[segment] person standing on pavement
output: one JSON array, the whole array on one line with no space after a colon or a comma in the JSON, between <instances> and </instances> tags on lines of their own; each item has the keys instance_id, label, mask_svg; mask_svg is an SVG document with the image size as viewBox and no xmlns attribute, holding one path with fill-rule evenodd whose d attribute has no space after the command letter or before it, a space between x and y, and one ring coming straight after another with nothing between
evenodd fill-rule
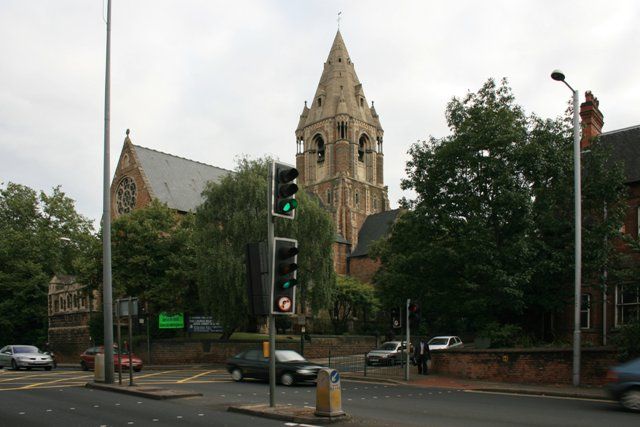
<instances>
[{"instance_id":1,"label":"person standing on pavement","mask_svg":"<svg viewBox=\"0 0 640 427\"><path fill-rule=\"evenodd\" d=\"M429 347L427 343L426 339L423 338L415 348L414 353L414 357L418 366L418 374L427 375L428 373L428 362L431 358Z\"/></svg>"}]
</instances>

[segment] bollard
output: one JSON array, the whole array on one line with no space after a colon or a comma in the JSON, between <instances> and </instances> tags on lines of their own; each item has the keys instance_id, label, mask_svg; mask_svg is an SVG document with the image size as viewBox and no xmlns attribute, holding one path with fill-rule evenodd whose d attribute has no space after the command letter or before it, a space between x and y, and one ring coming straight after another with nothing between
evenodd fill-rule
<instances>
[{"instance_id":1,"label":"bollard","mask_svg":"<svg viewBox=\"0 0 640 427\"><path fill-rule=\"evenodd\" d=\"M104 354L99 353L95 355L94 364L94 382L100 382L105 383L105 371Z\"/></svg>"},{"instance_id":2,"label":"bollard","mask_svg":"<svg viewBox=\"0 0 640 427\"><path fill-rule=\"evenodd\" d=\"M340 375L338 371L330 368L323 368L318 371L316 398L316 406L315 415L319 416L330 417L344 416L346 414L342 411L341 402L341 394Z\"/></svg>"}]
</instances>

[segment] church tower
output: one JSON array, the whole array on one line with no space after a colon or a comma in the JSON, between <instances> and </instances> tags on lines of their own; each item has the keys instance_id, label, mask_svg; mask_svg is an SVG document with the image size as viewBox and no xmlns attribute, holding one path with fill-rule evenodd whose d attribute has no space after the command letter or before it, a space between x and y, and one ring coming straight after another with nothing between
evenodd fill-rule
<instances>
[{"instance_id":1,"label":"church tower","mask_svg":"<svg viewBox=\"0 0 640 427\"><path fill-rule=\"evenodd\" d=\"M372 102L369 106L340 32L339 30L335 37L313 100L310 106L305 103L296 131L297 152L296 165L300 173L297 182L308 191L317 195L334 217L338 235L336 259L341 258L341 252L346 252L344 269L336 260L336 272L346 274L346 256L352 248L356 247L359 231L367 216L389 209L388 194L383 179L383 130Z\"/></svg>"}]
</instances>

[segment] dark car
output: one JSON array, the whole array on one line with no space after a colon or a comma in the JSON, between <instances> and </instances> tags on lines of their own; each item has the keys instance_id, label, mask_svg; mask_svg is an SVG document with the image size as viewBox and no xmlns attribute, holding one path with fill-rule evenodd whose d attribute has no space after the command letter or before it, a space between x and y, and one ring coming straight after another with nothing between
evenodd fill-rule
<instances>
[{"instance_id":1,"label":"dark car","mask_svg":"<svg viewBox=\"0 0 640 427\"><path fill-rule=\"evenodd\" d=\"M298 353L292 350L276 350L276 377L279 382L285 386L289 386L297 382L313 381L317 379L318 371L324 367L311 363ZM252 349L243 352L227 360L227 369L234 381L241 381L245 378L252 378L264 380L268 380L269 376L269 358L263 356L262 350Z\"/></svg>"},{"instance_id":2,"label":"dark car","mask_svg":"<svg viewBox=\"0 0 640 427\"><path fill-rule=\"evenodd\" d=\"M640 358L639 358L613 368L608 371L607 378L608 383L607 387L613 398L619 401L624 408L636 412L640 412Z\"/></svg>"},{"instance_id":3,"label":"dark car","mask_svg":"<svg viewBox=\"0 0 640 427\"><path fill-rule=\"evenodd\" d=\"M99 346L97 347L92 347L84 351L80 356L80 365L82 369L86 371L94 368L96 354L104 354L104 346ZM128 350L122 350L120 357L123 370L128 370L131 362L134 371L139 372L142 370L143 366L142 360L134 354L129 355ZM118 369L118 348L114 346L113 353L114 365L115 369Z\"/></svg>"}]
</instances>

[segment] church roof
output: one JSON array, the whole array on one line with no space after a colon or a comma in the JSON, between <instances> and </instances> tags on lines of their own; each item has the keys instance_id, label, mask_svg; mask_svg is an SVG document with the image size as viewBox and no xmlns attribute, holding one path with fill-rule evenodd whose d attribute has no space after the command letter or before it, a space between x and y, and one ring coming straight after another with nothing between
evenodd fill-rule
<instances>
[{"instance_id":1,"label":"church roof","mask_svg":"<svg viewBox=\"0 0 640 427\"><path fill-rule=\"evenodd\" d=\"M630 183L640 181L640 125L636 126L625 128L604 133L600 135L600 141L605 144L610 146L612 151L611 154L614 161L624 163L625 183Z\"/></svg>"},{"instance_id":2,"label":"church roof","mask_svg":"<svg viewBox=\"0 0 640 427\"><path fill-rule=\"evenodd\" d=\"M348 52L340 31L336 35L322 73L315 96L307 115L306 120L301 120L298 126L299 129L322 120L333 117L337 114L345 114L380 128L379 120L374 117L365 97L363 90Z\"/></svg>"},{"instance_id":3,"label":"church roof","mask_svg":"<svg viewBox=\"0 0 640 427\"><path fill-rule=\"evenodd\" d=\"M233 172L224 169L132 144L142 170L148 181L152 195L161 202L166 203L168 207L183 212L194 211L203 201L202 194L208 181L218 182L225 176Z\"/></svg>"},{"instance_id":4,"label":"church roof","mask_svg":"<svg viewBox=\"0 0 640 427\"><path fill-rule=\"evenodd\" d=\"M377 240L386 236L388 233L391 227L396 220L401 211L400 209L395 209L374 214L367 217L358 234L358 242L356 247L349 257L356 257L367 256L371 245Z\"/></svg>"}]
</instances>

